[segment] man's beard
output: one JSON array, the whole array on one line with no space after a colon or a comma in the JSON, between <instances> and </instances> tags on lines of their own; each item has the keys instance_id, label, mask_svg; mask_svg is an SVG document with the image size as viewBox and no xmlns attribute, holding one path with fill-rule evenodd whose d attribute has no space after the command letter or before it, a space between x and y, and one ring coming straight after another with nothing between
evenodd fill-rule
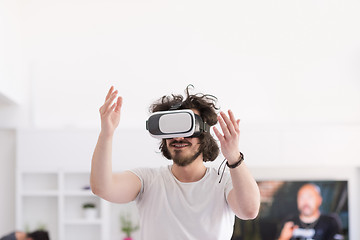
<instances>
[{"instance_id":1,"label":"man's beard","mask_svg":"<svg viewBox=\"0 0 360 240\"><path fill-rule=\"evenodd\" d=\"M197 159L200 156L201 152L200 146L198 150L195 154L188 156L182 156L182 150L174 150L174 153L170 153L172 159L175 164L182 167L187 166Z\"/></svg>"},{"instance_id":2,"label":"man's beard","mask_svg":"<svg viewBox=\"0 0 360 240\"><path fill-rule=\"evenodd\" d=\"M314 208L313 210L310 206L306 205L303 205L305 206L302 206L300 210L301 214L308 217L313 215L314 213Z\"/></svg>"}]
</instances>

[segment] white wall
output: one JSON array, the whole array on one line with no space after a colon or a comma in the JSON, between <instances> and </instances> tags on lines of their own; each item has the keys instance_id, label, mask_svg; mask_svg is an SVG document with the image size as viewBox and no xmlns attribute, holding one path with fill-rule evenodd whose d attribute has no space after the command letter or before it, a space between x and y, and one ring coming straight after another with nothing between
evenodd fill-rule
<instances>
[{"instance_id":1,"label":"white wall","mask_svg":"<svg viewBox=\"0 0 360 240\"><path fill-rule=\"evenodd\" d=\"M302 167L360 167L360 150L357 146L360 135L360 126L342 126L330 125L299 127L293 126L289 129L285 127L271 128L259 124L247 125L241 126L240 149L245 154L248 165L254 168L269 167L291 167L295 168ZM17 132L17 165L22 168L29 169L41 166L45 168L60 169L90 169L90 162L97 139L99 130L73 129L42 130L38 129L22 129ZM152 138L145 129L129 129L118 129L114 137L113 158L113 167L115 171L143 166L148 167L155 167L168 164L168 161L163 159L158 149L159 140ZM221 164L221 155L214 165Z\"/></svg>"},{"instance_id":2,"label":"white wall","mask_svg":"<svg viewBox=\"0 0 360 240\"><path fill-rule=\"evenodd\" d=\"M20 11L24 32L26 52L28 56L32 82L33 120L35 126L43 128L68 126L83 127L98 127L98 110L111 83L115 85L124 97L124 108L121 126L126 127L143 128L148 106L155 99L167 93L182 93L187 84L193 83L198 91L214 94L219 98L221 107L233 109L238 116L251 123L271 124L276 123L332 123L351 124L360 122L360 72L359 68L360 38L359 26L360 20L360 2L356 1L231 1L184 1L173 3L161 0L150 1L97 1L60 1L37 0L33 1L20 1Z\"/></svg>"},{"instance_id":3,"label":"white wall","mask_svg":"<svg viewBox=\"0 0 360 240\"><path fill-rule=\"evenodd\" d=\"M9 232L14 231L15 227L15 159L16 161L15 153L16 149L15 140L15 131L6 129L0 129L0 191L0 210L1 214L0 223L0 236Z\"/></svg>"},{"instance_id":4,"label":"white wall","mask_svg":"<svg viewBox=\"0 0 360 240\"><path fill-rule=\"evenodd\" d=\"M23 24L20 13L21 6L18 0L1 0L0 3L0 127L5 128L14 128L18 126L27 126L29 123L29 110L28 87L29 83L27 74L28 69L22 41L24 40L22 28Z\"/></svg>"},{"instance_id":5,"label":"white wall","mask_svg":"<svg viewBox=\"0 0 360 240\"><path fill-rule=\"evenodd\" d=\"M6 96L11 100L18 101L19 97L16 93L16 87L19 87L20 79L19 68L21 60L19 57L21 54L20 42L21 40L20 33L21 35L21 29L19 13L19 6L16 1L5 0L0 2L0 88L0 92Z\"/></svg>"}]
</instances>

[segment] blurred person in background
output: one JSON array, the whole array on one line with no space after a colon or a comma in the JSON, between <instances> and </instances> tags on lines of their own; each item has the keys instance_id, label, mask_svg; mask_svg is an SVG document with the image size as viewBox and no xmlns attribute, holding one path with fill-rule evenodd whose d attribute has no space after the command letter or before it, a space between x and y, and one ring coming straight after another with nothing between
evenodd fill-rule
<instances>
[{"instance_id":1,"label":"blurred person in background","mask_svg":"<svg viewBox=\"0 0 360 240\"><path fill-rule=\"evenodd\" d=\"M278 240L340 240L344 239L341 233L341 225L337 215L331 214L333 215L321 214L320 207L322 203L321 188L314 184L304 184L299 190L297 196L297 203L299 214L286 220L282 227Z\"/></svg>"}]
</instances>

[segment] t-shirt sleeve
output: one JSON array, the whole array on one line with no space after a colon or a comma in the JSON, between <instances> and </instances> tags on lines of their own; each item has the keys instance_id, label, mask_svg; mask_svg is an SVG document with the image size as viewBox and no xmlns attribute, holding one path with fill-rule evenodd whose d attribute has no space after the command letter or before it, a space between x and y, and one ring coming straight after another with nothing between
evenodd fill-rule
<instances>
[{"instance_id":1,"label":"t-shirt sleeve","mask_svg":"<svg viewBox=\"0 0 360 240\"><path fill-rule=\"evenodd\" d=\"M140 179L141 183L141 188L136 198L135 199L136 202L141 200L144 193L145 191L146 193L147 186L149 186L150 185L153 178L154 172L154 170L149 168L138 168L134 169L128 170L133 173Z\"/></svg>"}]
</instances>

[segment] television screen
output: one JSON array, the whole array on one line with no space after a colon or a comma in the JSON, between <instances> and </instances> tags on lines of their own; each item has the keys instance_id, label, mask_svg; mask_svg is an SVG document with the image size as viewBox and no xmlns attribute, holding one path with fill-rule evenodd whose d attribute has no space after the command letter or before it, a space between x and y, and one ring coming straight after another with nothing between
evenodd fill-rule
<instances>
[{"instance_id":1,"label":"television screen","mask_svg":"<svg viewBox=\"0 0 360 240\"><path fill-rule=\"evenodd\" d=\"M299 240L308 240L312 239L317 240L333 240L348 239L349 226L348 209L348 185L347 181L258 181L261 195L261 206L259 214L255 220L245 221L236 218L232 240L271 240L278 239L281 235L284 239Z\"/></svg>"}]
</instances>

